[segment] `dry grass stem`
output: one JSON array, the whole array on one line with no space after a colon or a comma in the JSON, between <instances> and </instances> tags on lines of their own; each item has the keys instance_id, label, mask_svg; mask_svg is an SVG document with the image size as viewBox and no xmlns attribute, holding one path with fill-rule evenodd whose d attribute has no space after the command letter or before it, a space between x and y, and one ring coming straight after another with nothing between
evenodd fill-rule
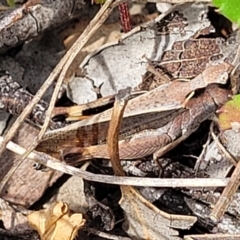
<instances>
[{"instance_id":1,"label":"dry grass stem","mask_svg":"<svg viewBox=\"0 0 240 240\"><path fill-rule=\"evenodd\" d=\"M177 178L173 179L165 178L167 179L153 178L132 177L118 176L111 176L107 175L95 174L75 168L76 167L69 166L62 162L44 153L36 152L38 151L34 151L29 154L28 159L31 159L45 166L54 170L62 172L70 175L77 176L86 180L104 183L108 184L127 185L133 186L158 187L169 187L173 188L180 187L193 188L212 187L225 187L230 179L228 178L223 178L219 179L213 178L199 178L179 179ZM10 141L7 145L7 149L16 153L16 154L23 155L26 150L20 146ZM0 137L0 143L4 140Z\"/></svg>"}]
</instances>

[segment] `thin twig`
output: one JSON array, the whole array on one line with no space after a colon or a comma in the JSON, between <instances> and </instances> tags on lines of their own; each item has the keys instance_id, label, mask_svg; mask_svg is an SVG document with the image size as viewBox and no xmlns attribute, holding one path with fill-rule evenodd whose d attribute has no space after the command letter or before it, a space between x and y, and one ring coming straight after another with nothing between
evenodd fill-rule
<instances>
[{"instance_id":1,"label":"thin twig","mask_svg":"<svg viewBox=\"0 0 240 240\"><path fill-rule=\"evenodd\" d=\"M124 33L126 33L130 31L131 31L132 28L131 23L129 9L128 3L126 2L122 2L124 3L119 4L119 13L122 26Z\"/></svg>"},{"instance_id":2,"label":"thin twig","mask_svg":"<svg viewBox=\"0 0 240 240\"><path fill-rule=\"evenodd\" d=\"M34 151L29 154L27 161L31 159L47 167L70 175L77 176L85 180L99 182L108 184L127 185L135 186L156 187L170 187L175 188L179 187L194 188L202 188L202 186L207 187L225 187L230 179L228 178L207 178L171 179L165 178L167 179L151 178L133 177L111 176L107 175L95 174L70 166L46 154L41 152ZM26 150L20 146L10 141L7 145L7 149L16 153L20 155L24 154ZM4 138L0 137L0 142L2 142Z\"/></svg>"},{"instance_id":3,"label":"thin twig","mask_svg":"<svg viewBox=\"0 0 240 240\"><path fill-rule=\"evenodd\" d=\"M239 161L229 181L227 185L224 189L219 199L215 205L210 215L210 217L214 222L218 222L222 217L230 204L232 201L233 196L236 192L238 188L240 185L240 161Z\"/></svg>"},{"instance_id":4,"label":"thin twig","mask_svg":"<svg viewBox=\"0 0 240 240\"><path fill-rule=\"evenodd\" d=\"M112 116L109 125L108 133L107 138L107 142L109 154L110 159L114 173L118 176L124 176L125 174L121 165L121 163L119 157L119 143L118 145L119 139L119 134L122 120L124 112L124 110L127 104L130 94L131 88L126 88L128 89L120 90L116 96L116 98L112 112Z\"/></svg>"},{"instance_id":5,"label":"thin twig","mask_svg":"<svg viewBox=\"0 0 240 240\"><path fill-rule=\"evenodd\" d=\"M215 134L213 130L213 125L211 125L210 130L211 135L213 139L217 144L217 145L219 148L231 163L235 166L237 165L237 162L235 158L234 160L234 158L226 149L219 140L217 136Z\"/></svg>"},{"instance_id":6,"label":"thin twig","mask_svg":"<svg viewBox=\"0 0 240 240\"><path fill-rule=\"evenodd\" d=\"M0 12L3 11L9 10L13 8L8 6L2 5L0 3Z\"/></svg>"},{"instance_id":7,"label":"thin twig","mask_svg":"<svg viewBox=\"0 0 240 240\"><path fill-rule=\"evenodd\" d=\"M215 222L219 221L224 214L232 200L233 196L236 192L240 184L240 161L237 162L231 155L224 147L220 142L216 136L213 131L212 126L211 127L211 134L213 138L217 143L217 144L221 149L225 155L231 162L235 166L236 166L234 171L227 185L224 189L219 199L215 205L210 215L210 218Z\"/></svg>"},{"instance_id":8,"label":"thin twig","mask_svg":"<svg viewBox=\"0 0 240 240\"><path fill-rule=\"evenodd\" d=\"M231 82L232 94L234 95L238 93L239 89L239 84L240 86L239 79L240 63L239 64L240 58L240 45L239 45L236 50L234 59L232 63L233 66L235 66L231 73L230 78ZM239 43L240 37L240 32L239 29L236 33L236 38Z\"/></svg>"},{"instance_id":9,"label":"thin twig","mask_svg":"<svg viewBox=\"0 0 240 240\"><path fill-rule=\"evenodd\" d=\"M103 232L96 230L92 228L88 228L86 227L83 229L90 233L95 235L106 239L117 240L131 240L131 238L118 236Z\"/></svg>"},{"instance_id":10,"label":"thin twig","mask_svg":"<svg viewBox=\"0 0 240 240\"><path fill-rule=\"evenodd\" d=\"M240 238L240 234L231 234L219 233L205 234L207 233L203 234L189 235L184 236L184 240L192 240L196 239L201 240L212 240L210 239L224 240L228 239L233 240L239 240Z\"/></svg>"},{"instance_id":11,"label":"thin twig","mask_svg":"<svg viewBox=\"0 0 240 240\"><path fill-rule=\"evenodd\" d=\"M202 162L206 154L208 146L209 146L211 139L211 135L209 132L208 137L206 143L204 144L200 155L199 156L198 158L197 156L197 160L194 167L195 173L196 175Z\"/></svg>"}]
</instances>

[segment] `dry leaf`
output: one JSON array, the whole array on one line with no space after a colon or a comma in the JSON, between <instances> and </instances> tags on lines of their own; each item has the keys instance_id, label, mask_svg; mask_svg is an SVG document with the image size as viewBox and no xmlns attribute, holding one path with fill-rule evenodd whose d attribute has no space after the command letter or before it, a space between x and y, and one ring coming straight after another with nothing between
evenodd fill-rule
<instances>
[{"instance_id":1,"label":"dry leaf","mask_svg":"<svg viewBox=\"0 0 240 240\"><path fill-rule=\"evenodd\" d=\"M174 10L181 13L188 22L185 26L174 25L174 26L170 34L163 34L157 30L161 22L156 23L143 28L139 27L124 36L119 40L113 43L104 45L94 52L88 55L81 64L80 66L86 73L86 77L75 77L68 85L68 97L70 98L76 103L80 104L96 100L97 96L93 89L93 82L96 87L101 87L100 91L103 96L106 96L114 94L119 90L129 86L133 88L137 87L141 83L142 77L146 72L146 69L148 65L148 59L152 61L159 61L162 57L164 51L171 50L175 41L183 41L192 37L193 37L194 33L203 28L208 27L212 24L210 22L207 18L208 7L204 4L189 4L185 5L180 5Z\"/></svg>"},{"instance_id":2,"label":"dry leaf","mask_svg":"<svg viewBox=\"0 0 240 240\"><path fill-rule=\"evenodd\" d=\"M56 202L48 209L42 210L34 212L28 215L28 219L29 223L33 228L37 230L42 240L73 240L76 236L79 229L84 226L85 222L83 218L82 214L71 214L67 204L62 202Z\"/></svg>"},{"instance_id":3,"label":"dry leaf","mask_svg":"<svg viewBox=\"0 0 240 240\"><path fill-rule=\"evenodd\" d=\"M178 231L175 229L188 229L196 222L197 218L192 216L171 215L164 212L159 209L149 202L143 197L135 190L131 187L121 186L122 193L122 197L119 203L125 212L125 216L126 220L124 224L124 229L129 236L133 239L140 240L152 240L167 239L171 240L182 239L178 235Z\"/></svg>"}]
</instances>

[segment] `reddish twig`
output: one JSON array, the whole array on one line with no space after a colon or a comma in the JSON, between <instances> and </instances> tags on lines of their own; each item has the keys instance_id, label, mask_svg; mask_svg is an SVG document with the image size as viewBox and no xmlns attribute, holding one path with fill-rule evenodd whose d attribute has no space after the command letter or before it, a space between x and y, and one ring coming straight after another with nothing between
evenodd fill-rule
<instances>
[{"instance_id":1,"label":"reddish twig","mask_svg":"<svg viewBox=\"0 0 240 240\"><path fill-rule=\"evenodd\" d=\"M124 33L129 32L131 29L132 28L131 25L129 10L128 3L126 2L119 4L119 12L122 26Z\"/></svg>"}]
</instances>

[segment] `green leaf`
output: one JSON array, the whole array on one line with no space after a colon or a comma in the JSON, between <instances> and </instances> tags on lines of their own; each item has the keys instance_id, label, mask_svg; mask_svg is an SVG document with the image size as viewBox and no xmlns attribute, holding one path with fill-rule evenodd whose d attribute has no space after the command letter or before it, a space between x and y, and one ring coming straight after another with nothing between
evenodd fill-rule
<instances>
[{"instance_id":1,"label":"green leaf","mask_svg":"<svg viewBox=\"0 0 240 240\"><path fill-rule=\"evenodd\" d=\"M7 0L7 2L10 8L11 7L15 7L15 3L14 0Z\"/></svg>"},{"instance_id":2,"label":"green leaf","mask_svg":"<svg viewBox=\"0 0 240 240\"><path fill-rule=\"evenodd\" d=\"M226 17L233 22L237 23L240 27L240 4L239 0L212 0L213 4L217 7L218 7L220 12Z\"/></svg>"},{"instance_id":3,"label":"green leaf","mask_svg":"<svg viewBox=\"0 0 240 240\"><path fill-rule=\"evenodd\" d=\"M233 96L232 100L228 101L218 112L219 114L218 116L220 129L223 130L231 129L232 127L232 123L236 122L239 123L240 123L240 94Z\"/></svg>"},{"instance_id":4,"label":"green leaf","mask_svg":"<svg viewBox=\"0 0 240 240\"><path fill-rule=\"evenodd\" d=\"M106 0L92 0L97 4L101 4L101 5L105 3Z\"/></svg>"}]
</instances>

